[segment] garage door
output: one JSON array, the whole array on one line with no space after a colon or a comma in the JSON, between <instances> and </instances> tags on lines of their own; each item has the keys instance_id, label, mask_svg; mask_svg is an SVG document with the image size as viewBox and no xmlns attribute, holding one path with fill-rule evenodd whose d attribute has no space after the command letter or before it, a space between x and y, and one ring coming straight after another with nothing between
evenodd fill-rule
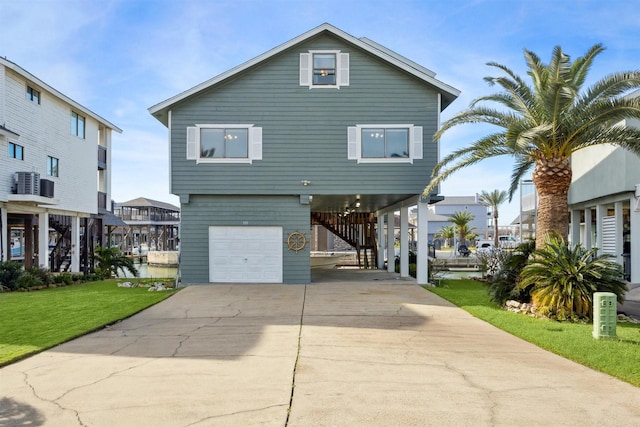
<instances>
[{"instance_id":1,"label":"garage door","mask_svg":"<svg viewBox=\"0 0 640 427\"><path fill-rule=\"evenodd\" d=\"M282 270L283 232L281 227L228 227L210 226L209 231L209 281L216 283L282 283Z\"/></svg>"}]
</instances>

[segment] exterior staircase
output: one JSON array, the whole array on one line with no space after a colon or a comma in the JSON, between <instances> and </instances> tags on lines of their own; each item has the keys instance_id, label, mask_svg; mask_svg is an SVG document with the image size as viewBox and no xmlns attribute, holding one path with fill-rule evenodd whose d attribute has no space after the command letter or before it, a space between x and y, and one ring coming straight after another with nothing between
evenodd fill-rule
<instances>
[{"instance_id":1,"label":"exterior staircase","mask_svg":"<svg viewBox=\"0 0 640 427\"><path fill-rule=\"evenodd\" d=\"M322 212L311 212L311 220L313 225L321 225L356 249L358 265L360 268L371 269L377 269L378 252L375 229L377 220L374 212L354 212L347 214L342 214Z\"/></svg>"}]
</instances>

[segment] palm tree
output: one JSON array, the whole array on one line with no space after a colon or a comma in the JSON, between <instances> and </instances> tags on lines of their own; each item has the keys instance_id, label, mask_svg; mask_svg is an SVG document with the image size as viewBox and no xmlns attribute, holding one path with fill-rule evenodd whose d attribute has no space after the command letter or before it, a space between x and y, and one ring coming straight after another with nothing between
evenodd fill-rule
<instances>
[{"instance_id":1,"label":"palm tree","mask_svg":"<svg viewBox=\"0 0 640 427\"><path fill-rule=\"evenodd\" d=\"M498 219L499 215L498 210L498 206L506 201L508 197L508 193L503 190L497 190L497 189L491 192L482 191L479 196L480 203L486 206L491 208L493 213L494 231L494 247L499 247L498 228Z\"/></svg>"},{"instance_id":2,"label":"palm tree","mask_svg":"<svg viewBox=\"0 0 640 427\"><path fill-rule=\"evenodd\" d=\"M441 238L446 240L447 244L447 246L451 246L452 244L451 243L455 235L455 229L453 225L449 225L451 226L444 226L439 229L435 234L434 238Z\"/></svg>"},{"instance_id":3,"label":"palm tree","mask_svg":"<svg viewBox=\"0 0 640 427\"><path fill-rule=\"evenodd\" d=\"M539 195L536 241L536 247L543 248L547 234L553 230L566 238L568 231L568 191L572 177L570 158L573 152L586 147L607 143L623 147L640 155L640 129L626 126L614 126L622 120L632 118L640 119L640 98L625 96L629 91L640 87L640 71L618 72L605 77L587 88L583 88L589 70L594 60L605 48L597 43L583 56L572 62L560 47L555 47L549 64L545 64L531 51L525 50L524 55L531 80L531 85L505 66L492 62L487 64L503 72L505 76L484 78L491 85L496 84L502 88L502 92L481 97L473 101L470 107L445 122L433 138L438 141L446 131L458 125L469 123L486 123L502 128L477 140L467 147L455 151L441 160L434 168L432 180L423 192L425 196L429 195L439 183L458 170L489 158L505 155L514 156L515 164L512 172L509 193L511 199L521 179L533 168L533 180ZM478 105L484 102L497 103L500 108Z\"/></svg>"},{"instance_id":4,"label":"palm tree","mask_svg":"<svg viewBox=\"0 0 640 427\"><path fill-rule=\"evenodd\" d=\"M95 271L103 277L107 278L114 274L118 277L118 271L126 272L125 270L129 271L134 277L138 277L138 272L134 265L133 260L124 255L118 248L112 247L96 247L95 251L94 260L97 263Z\"/></svg>"},{"instance_id":5,"label":"palm tree","mask_svg":"<svg viewBox=\"0 0 640 427\"><path fill-rule=\"evenodd\" d=\"M469 228L469 224L475 217L467 211L458 211L453 213L448 221L452 222L455 226L459 237L459 244L463 244L465 242L466 236L472 233L476 228Z\"/></svg>"}]
</instances>

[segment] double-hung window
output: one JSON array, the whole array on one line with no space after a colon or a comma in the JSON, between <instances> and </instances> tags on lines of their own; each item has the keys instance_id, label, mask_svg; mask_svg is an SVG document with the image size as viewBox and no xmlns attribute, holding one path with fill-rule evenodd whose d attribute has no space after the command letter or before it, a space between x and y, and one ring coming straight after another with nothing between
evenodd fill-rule
<instances>
[{"instance_id":1,"label":"double-hung window","mask_svg":"<svg viewBox=\"0 0 640 427\"><path fill-rule=\"evenodd\" d=\"M348 128L347 146L348 152L348 159L356 160L360 163L389 163L398 162L413 163L413 159L423 159L423 130L421 126L415 126L411 124L401 124L379 125L359 125Z\"/></svg>"},{"instance_id":2,"label":"double-hung window","mask_svg":"<svg viewBox=\"0 0 640 427\"><path fill-rule=\"evenodd\" d=\"M58 161L58 159L54 157L48 156L47 157L47 174L48 176L57 177L59 176Z\"/></svg>"},{"instance_id":3,"label":"double-hung window","mask_svg":"<svg viewBox=\"0 0 640 427\"><path fill-rule=\"evenodd\" d=\"M27 86L26 95L26 99L35 103L36 104L40 104L40 92L32 87L31 86Z\"/></svg>"},{"instance_id":4,"label":"double-hung window","mask_svg":"<svg viewBox=\"0 0 640 427\"><path fill-rule=\"evenodd\" d=\"M312 88L338 88L349 85L349 54L336 50L312 50L300 54L300 85Z\"/></svg>"},{"instance_id":5,"label":"double-hung window","mask_svg":"<svg viewBox=\"0 0 640 427\"><path fill-rule=\"evenodd\" d=\"M225 125L207 124L202 124L187 128L187 159L194 159L198 163L250 163L254 160L262 160L262 128L255 127L251 124L229 124Z\"/></svg>"},{"instance_id":6,"label":"double-hung window","mask_svg":"<svg viewBox=\"0 0 640 427\"><path fill-rule=\"evenodd\" d=\"M74 135L84 139L85 137L85 117L78 114L79 113L71 112L71 131L72 135Z\"/></svg>"},{"instance_id":7,"label":"double-hung window","mask_svg":"<svg viewBox=\"0 0 640 427\"><path fill-rule=\"evenodd\" d=\"M24 147L20 145L16 144L12 142L9 142L8 147L8 154L10 158L14 158L20 160L24 160Z\"/></svg>"}]
</instances>

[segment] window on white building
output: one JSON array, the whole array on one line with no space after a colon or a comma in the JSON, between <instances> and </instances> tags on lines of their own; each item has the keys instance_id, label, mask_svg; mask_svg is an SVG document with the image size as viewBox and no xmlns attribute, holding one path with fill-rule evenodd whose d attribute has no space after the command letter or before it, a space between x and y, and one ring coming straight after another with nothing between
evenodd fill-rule
<instances>
[{"instance_id":1,"label":"window on white building","mask_svg":"<svg viewBox=\"0 0 640 427\"><path fill-rule=\"evenodd\" d=\"M72 135L74 135L84 139L85 137L85 117L78 114L79 113L71 112L71 131Z\"/></svg>"},{"instance_id":2,"label":"window on white building","mask_svg":"<svg viewBox=\"0 0 640 427\"><path fill-rule=\"evenodd\" d=\"M59 162L57 158L49 156L47 156L47 174L48 176L57 177L59 176L59 172L58 165Z\"/></svg>"},{"instance_id":3,"label":"window on white building","mask_svg":"<svg viewBox=\"0 0 640 427\"><path fill-rule=\"evenodd\" d=\"M26 99L33 102L37 104L40 104L40 92L30 86L27 86L26 95Z\"/></svg>"},{"instance_id":4,"label":"window on white building","mask_svg":"<svg viewBox=\"0 0 640 427\"><path fill-rule=\"evenodd\" d=\"M10 158L14 158L20 160L24 160L24 147L20 145L16 144L12 142L9 142L8 147L8 154Z\"/></svg>"}]
</instances>

